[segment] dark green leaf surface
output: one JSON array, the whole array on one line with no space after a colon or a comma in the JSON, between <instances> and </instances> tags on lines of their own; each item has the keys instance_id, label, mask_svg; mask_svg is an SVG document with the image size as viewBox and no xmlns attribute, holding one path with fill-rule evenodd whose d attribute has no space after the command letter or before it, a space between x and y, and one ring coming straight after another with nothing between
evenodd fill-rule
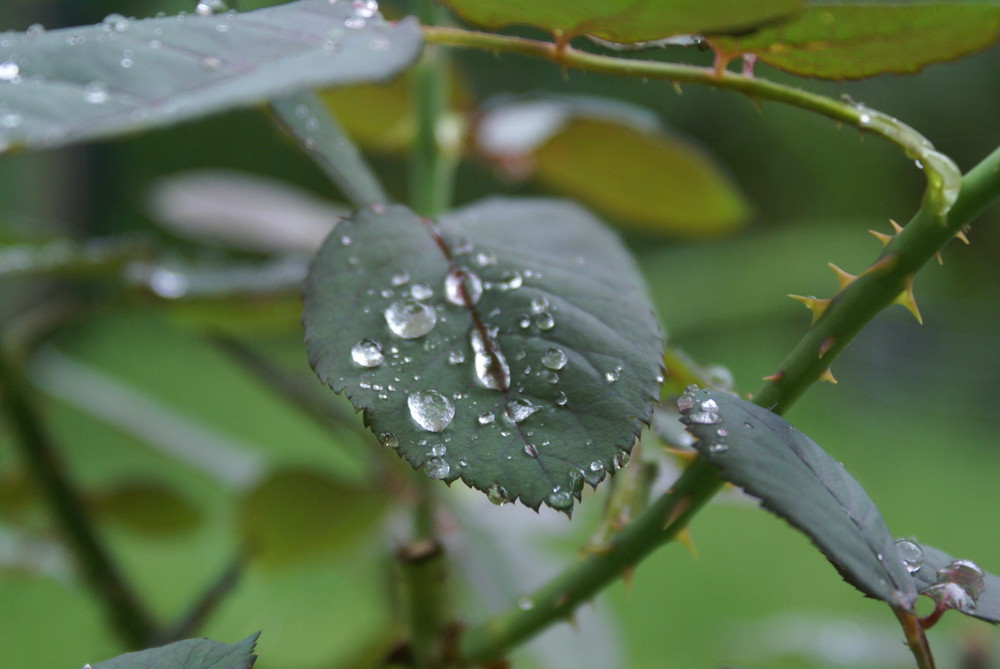
<instances>
[{"instance_id":1,"label":"dark green leaf surface","mask_svg":"<svg viewBox=\"0 0 1000 669\"><path fill-rule=\"evenodd\" d=\"M311 363L322 380L337 392L345 392L383 442L430 476L450 482L459 478L498 501L519 499L533 509L544 503L568 512L585 482L595 485L618 466L644 422L649 420L660 367L661 339L634 265L619 241L585 210L563 201L490 199L440 217L437 226L400 206L366 209L339 225L317 256L306 285L304 321ZM433 314L434 326L423 336L399 337L388 327L385 312L401 302L425 316ZM463 296L457 305L446 299L446 276L462 267L482 281L481 298L470 308ZM414 400L423 397L452 408L428 423L434 432L415 422L422 413ZM367 338L380 351L366 367L355 362L351 349ZM478 372L472 340L492 332L483 342ZM476 292L467 278L465 297Z\"/></svg>"},{"instance_id":2,"label":"dark green leaf surface","mask_svg":"<svg viewBox=\"0 0 1000 669\"><path fill-rule=\"evenodd\" d=\"M986 571L985 576L985 588L979 597L974 611L960 611L973 617L993 623L1000 623L1000 578ZM924 544L920 544L923 554L923 564L912 575L917 584L918 589L922 590L937 582L936 572L957 558L944 552Z\"/></svg>"},{"instance_id":3,"label":"dark green leaf surface","mask_svg":"<svg viewBox=\"0 0 1000 669\"><path fill-rule=\"evenodd\" d=\"M243 14L195 15L138 20L111 17L99 26L54 30L37 34L6 34L0 46L0 150L21 146L51 146L170 124L257 103L305 88L387 79L414 60L422 42L417 24L410 20L391 25L346 1L331 5L327 0L303 0Z\"/></svg>"},{"instance_id":4,"label":"dark green leaf surface","mask_svg":"<svg viewBox=\"0 0 1000 669\"><path fill-rule=\"evenodd\" d=\"M259 634L255 634L235 644L226 644L205 639L190 639L170 644L162 647L125 654L110 660L89 665L93 669L251 669L257 657L252 653Z\"/></svg>"},{"instance_id":5,"label":"dark green leaf surface","mask_svg":"<svg viewBox=\"0 0 1000 669\"><path fill-rule=\"evenodd\" d=\"M868 2L862 3L826 3L813 5L792 22L774 26L744 37L712 37L711 44L725 54L734 57L742 53L753 53L766 63L795 74L836 79L865 77L883 73L908 73L917 71L930 63L951 60L989 46L1000 37L1000 5L995 3L965 2L902 3L897 2Z\"/></svg>"},{"instance_id":6,"label":"dark green leaf surface","mask_svg":"<svg viewBox=\"0 0 1000 669\"><path fill-rule=\"evenodd\" d=\"M659 0L655 2L644 0L576 0L570 3L563 0L446 0L461 16L473 22L492 28L515 24L534 26L570 37L586 34L617 42L631 42L653 40L673 35L742 31L783 18L798 10L802 3L798 0Z\"/></svg>"},{"instance_id":7,"label":"dark green leaf surface","mask_svg":"<svg viewBox=\"0 0 1000 669\"><path fill-rule=\"evenodd\" d=\"M917 595L914 580L910 577L876 506L857 482L819 446L780 417L754 404L717 391L696 390L684 393L679 401L685 423L696 438L698 450L720 469L720 477L734 483L761 500L762 505L808 535L846 580L867 595L885 601L894 607L911 610Z\"/></svg>"}]
</instances>

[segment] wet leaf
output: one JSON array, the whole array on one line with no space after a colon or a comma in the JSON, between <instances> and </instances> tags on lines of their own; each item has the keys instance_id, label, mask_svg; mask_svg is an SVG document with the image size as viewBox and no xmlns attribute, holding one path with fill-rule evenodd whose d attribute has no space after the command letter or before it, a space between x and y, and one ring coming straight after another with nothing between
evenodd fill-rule
<instances>
[{"instance_id":1,"label":"wet leaf","mask_svg":"<svg viewBox=\"0 0 1000 669\"><path fill-rule=\"evenodd\" d=\"M563 201L490 199L440 217L437 225L401 207L365 209L340 225L323 246L311 270L305 291L304 321L310 360L319 377L334 390L346 394L384 444L430 476L450 482L460 478L498 502L518 500L535 509L543 502L568 512L585 482L595 485L620 464L643 423L649 420L659 372L661 340L632 260L616 238L585 210Z\"/></svg>"},{"instance_id":2,"label":"wet leaf","mask_svg":"<svg viewBox=\"0 0 1000 669\"><path fill-rule=\"evenodd\" d=\"M744 53L754 53L764 62L794 74L837 79L860 78L885 73L908 73L918 71L928 64L955 59L988 46L1000 38L1000 7L995 3L956 2L907 3L893 2L868 2L864 3L824 3L811 6L792 22L772 26L744 37L711 37L710 41L714 47L732 58Z\"/></svg>"},{"instance_id":3,"label":"wet leaf","mask_svg":"<svg viewBox=\"0 0 1000 669\"><path fill-rule=\"evenodd\" d=\"M244 541L255 558L269 565L278 565L352 546L358 538L371 530L385 508L385 498L371 490L341 481L315 470L295 468L276 471L247 493L240 503L239 524Z\"/></svg>"},{"instance_id":4,"label":"wet leaf","mask_svg":"<svg viewBox=\"0 0 1000 669\"><path fill-rule=\"evenodd\" d=\"M93 669L251 669L257 657L253 652L259 632L235 644L226 644L205 639L188 639L157 648L128 653L113 659L89 665Z\"/></svg>"},{"instance_id":5,"label":"wet leaf","mask_svg":"<svg viewBox=\"0 0 1000 669\"><path fill-rule=\"evenodd\" d=\"M183 532L194 528L200 521L202 513L194 504L171 488L156 482L133 482L121 483L111 488L89 496L98 514L102 519L114 522L137 532L153 535L162 535Z\"/></svg>"},{"instance_id":6,"label":"wet leaf","mask_svg":"<svg viewBox=\"0 0 1000 669\"><path fill-rule=\"evenodd\" d=\"M417 56L421 41L418 26L411 19L392 25L366 9L366 3L330 3L326 0L301 0L244 14L195 15L138 20L112 15L100 25L35 33L7 34L0 44L0 113L5 121L0 128L0 150L18 146L53 146L170 124L257 103L309 87L339 85L387 79L408 65Z\"/></svg>"},{"instance_id":7,"label":"wet leaf","mask_svg":"<svg viewBox=\"0 0 1000 669\"><path fill-rule=\"evenodd\" d=\"M867 595L885 601L894 607L911 610L917 595L915 583L907 571L877 507L853 477L814 442L775 414L753 404L721 392L701 390L686 391L678 402L685 423L696 438L698 450L719 468L721 477L760 499L763 506L807 534L846 580Z\"/></svg>"},{"instance_id":8,"label":"wet leaf","mask_svg":"<svg viewBox=\"0 0 1000 669\"><path fill-rule=\"evenodd\" d=\"M918 589L922 590L933 585L938 581L937 572L957 558L937 549L923 544L919 544L922 554L922 563L918 569L912 573ZM1000 623L1000 578L993 574L985 572L985 588L978 598L975 610L971 611L960 611L967 615L993 623Z\"/></svg>"},{"instance_id":9,"label":"wet leaf","mask_svg":"<svg viewBox=\"0 0 1000 669\"><path fill-rule=\"evenodd\" d=\"M631 42L652 40L678 34L699 34L751 30L758 26L787 17L801 6L800 0L660 0L656 2L641 0L579 0L572 2L557 0L446 0L465 19L493 29L513 24L530 25L570 37L586 34L617 42Z\"/></svg>"}]
</instances>

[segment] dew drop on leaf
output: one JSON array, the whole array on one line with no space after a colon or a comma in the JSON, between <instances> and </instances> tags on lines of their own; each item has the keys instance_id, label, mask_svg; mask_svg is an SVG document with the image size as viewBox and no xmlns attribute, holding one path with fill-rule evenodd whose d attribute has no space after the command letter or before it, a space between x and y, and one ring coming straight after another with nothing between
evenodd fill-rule
<instances>
[{"instance_id":1,"label":"dew drop on leaf","mask_svg":"<svg viewBox=\"0 0 1000 669\"><path fill-rule=\"evenodd\" d=\"M924 557L923 550L918 544L911 540L907 539L896 539L895 545L905 567L910 574L915 573L921 569Z\"/></svg>"},{"instance_id":2,"label":"dew drop on leaf","mask_svg":"<svg viewBox=\"0 0 1000 669\"><path fill-rule=\"evenodd\" d=\"M449 271L445 279L445 298L454 305L470 308L478 303L483 291L483 284L479 277L466 268L457 268Z\"/></svg>"},{"instance_id":3,"label":"dew drop on leaf","mask_svg":"<svg viewBox=\"0 0 1000 669\"><path fill-rule=\"evenodd\" d=\"M456 349L449 352L448 360L449 364L458 365L464 363L465 359L465 353L461 350Z\"/></svg>"},{"instance_id":4,"label":"dew drop on leaf","mask_svg":"<svg viewBox=\"0 0 1000 669\"><path fill-rule=\"evenodd\" d=\"M481 425L486 425L490 424L494 422L495 418L494 413L487 411L479 414L477 418L477 422Z\"/></svg>"},{"instance_id":5,"label":"dew drop on leaf","mask_svg":"<svg viewBox=\"0 0 1000 669\"><path fill-rule=\"evenodd\" d=\"M444 460L438 458L434 458L427 461L424 465L424 472L429 478L438 480L446 478L450 472L450 465Z\"/></svg>"},{"instance_id":6,"label":"dew drop on leaf","mask_svg":"<svg viewBox=\"0 0 1000 669\"><path fill-rule=\"evenodd\" d=\"M394 449L398 448L399 444L398 438L393 433L386 432L379 434L379 439L383 446Z\"/></svg>"},{"instance_id":7,"label":"dew drop on leaf","mask_svg":"<svg viewBox=\"0 0 1000 669\"><path fill-rule=\"evenodd\" d=\"M547 501L550 506L556 509L565 509L571 507L573 503L573 498L571 492L565 490L557 489L548 496Z\"/></svg>"},{"instance_id":8,"label":"dew drop on leaf","mask_svg":"<svg viewBox=\"0 0 1000 669\"><path fill-rule=\"evenodd\" d=\"M407 339L419 338L429 333L435 326L437 319L436 313L433 308L414 299L408 299L395 302L385 310L384 315L387 324L391 332L397 336Z\"/></svg>"},{"instance_id":9,"label":"dew drop on leaf","mask_svg":"<svg viewBox=\"0 0 1000 669\"><path fill-rule=\"evenodd\" d=\"M495 330L488 331L485 336L479 328L473 327L470 331L470 341L474 354L474 364L476 379L484 387L499 390L506 390L510 383L510 370L505 358L495 338Z\"/></svg>"},{"instance_id":10,"label":"dew drop on leaf","mask_svg":"<svg viewBox=\"0 0 1000 669\"><path fill-rule=\"evenodd\" d=\"M496 256L490 251L484 251L477 253L475 257L476 263L480 268L490 267L496 264Z\"/></svg>"},{"instance_id":11,"label":"dew drop on leaf","mask_svg":"<svg viewBox=\"0 0 1000 669\"><path fill-rule=\"evenodd\" d=\"M433 290L425 284L421 283L416 283L411 287L410 292L412 297L417 300L426 300L433 296Z\"/></svg>"},{"instance_id":12,"label":"dew drop on leaf","mask_svg":"<svg viewBox=\"0 0 1000 669\"><path fill-rule=\"evenodd\" d=\"M528 400L521 398L514 398L506 403L505 409L508 417L515 423L520 423L535 413L541 410L541 407L532 403Z\"/></svg>"},{"instance_id":13,"label":"dew drop on leaf","mask_svg":"<svg viewBox=\"0 0 1000 669\"><path fill-rule=\"evenodd\" d=\"M509 270L504 272L500 275L497 287L501 290L514 290L520 288L523 284L523 278L521 274L516 271Z\"/></svg>"},{"instance_id":14,"label":"dew drop on leaf","mask_svg":"<svg viewBox=\"0 0 1000 669\"><path fill-rule=\"evenodd\" d=\"M552 370L561 370L567 365L567 355L562 349L554 347L549 349L541 356L541 361L544 366Z\"/></svg>"},{"instance_id":15,"label":"dew drop on leaf","mask_svg":"<svg viewBox=\"0 0 1000 669\"><path fill-rule=\"evenodd\" d=\"M497 484L492 484L487 491L487 496L490 502L496 505L503 505L509 501L508 494L505 488Z\"/></svg>"},{"instance_id":16,"label":"dew drop on leaf","mask_svg":"<svg viewBox=\"0 0 1000 669\"><path fill-rule=\"evenodd\" d=\"M594 461L590 463L589 468L592 472L598 472L604 469L604 464L599 461Z\"/></svg>"},{"instance_id":17,"label":"dew drop on leaf","mask_svg":"<svg viewBox=\"0 0 1000 669\"><path fill-rule=\"evenodd\" d=\"M531 312L537 315L546 312L549 306L548 300L542 296L537 296L532 298L531 303Z\"/></svg>"},{"instance_id":18,"label":"dew drop on leaf","mask_svg":"<svg viewBox=\"0 0 1000 669\"><path fill-rule=\"evenodd\" d=\"M525 454L532 458L537 458L538 454L537 449L533 444L527 443L524 447Z\"/></svg>"},{"instance_id":19,"label":"dew drop on leaf","mask_svg":"<svg viewBox=\"0 0 1000 669\"><path fill-rule=\"evenodd\" d=\"M605 378L608 383L613 383L618 381L622 372L623 368L619 365L605 373Z\"/></svg>"},{"instance_id":20,"label":"dew drop on leaf","mask_svg":"<svg viewBox=\"0 0 1000 669\"><path fill-rule=\"evenodd\" d=\"M410 278L407 272L403 271L392 276L391 278L391 282L393 286L399 286L404 284L408 282Z\"/></svg>"},{"instance_id":21,"label":"dew drop on leaf","mask_svg":"<svg viewBox=\"0 0 1000 669\"><path fill-rule=\"evenodd\" d=\"M448 427L455 415L455 407L451 400L437 391L430 390L416 392L408 396L407 403L411 417L421 428L430 432L441 432Z\"/></svg>"},{"instance_id":22,"label":"dew drop on leaf","mask_svg":"<svg viewBox=\"0 0 1000 669\"><path fill-rule=\"evenodd\" d=\"M547 311L543 311L535 316L535 322L541 331L546 331L551 330L555 325L555 320L551 313Z\"/></svg>"},{"instance_id":23,"label":"dew drop on leaf","mask_svg":"<svg viewBox=\"0 0 1000 669\"><path fill-rule=\"evenodd\" d=\"M379 366L384 361L384 356L381 343L375 340L366 338L359 341L352 347L351 354L352 360L359 366L370 368Z\"/></svg>"},{"instance_id":24,"label":"dew drop on leaf","mask_svg":"<svg viewBox=\"0 0 1000 669\"><path fill-rule=\"evenodd\" d=\"M568 398L565 393L560 391L556 393L554 397L554 401L557 405L561 407L565 407L568 403Z\"/></svg>"}]
</instances>

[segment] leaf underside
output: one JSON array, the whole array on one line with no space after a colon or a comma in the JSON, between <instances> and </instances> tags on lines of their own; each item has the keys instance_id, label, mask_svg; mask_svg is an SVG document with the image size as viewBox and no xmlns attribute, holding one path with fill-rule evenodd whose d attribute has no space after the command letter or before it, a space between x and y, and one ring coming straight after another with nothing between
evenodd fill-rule
<instances>
[{"instance_id":1,"label":"leaf underside","mask_svg":"<svg viewBox=\"0 0 1000 669\"><path fill-rule=\"evenodd\" d=\"M911 611L917 595L916 584L907 571L877 507L853 477L814 442L775 414L744 400L716 391L699 390L686 392L681 399L682 419L696 438L698 450L719 468L721 477L760 499L763 506L807 534L845 579L868 596L882 600L897 608Z\"/></svg>"},{"instance_id":2,"label":"leaf underside","mask_svg":"<svg viewBox=\"0 0 1000 669\"><path fill-rule=\"evenodd\" d=\"M326 0L301 0L287 4L240 14L233 12L208 16L193 15L137 20L111 17L97 26L5 35L0 42L0 102L0 151L19 146L47 147L167 125L234 108L252 105L308 87L340 85L387 79L405 68L419 54L421 39L418 23L411 18L391 25L377 15L360 17L351 2L330 3Z\"/></svg>"},{"instance_id":3,"label":"leaf underside","mask_svg":"<svg viewBox=\"0 0 1000 669\"><path fill-rule=\"evenodd\" d=\"M346 394L379 438L415 467L450 483L459 478L498 501L518 500L536 510L542 502L569 513L585 482L595 485L620 464L642 426L649 420L660 372L661 338L632 260L614 236L589 213L570 203L554 200L515 200L494 198L439 217L436 225L399 206L367 208L339 224L316 257L305 290L304 324L310 360L319 377L336 392ZM435 326L424 336L403 339L390 331L384 312L397 302L416 299L435 313ZM476 369L472 338L483 332L494 332L490 339L510 370L508 387L486 387ZM416 423L407 398L430 391L438 392L455 410L441 431L428 431ZM479 302L454 304L444 299L446 275L464 267L484 285ZM352 359L352 348L366 338L378 345L384 358L376 367L362 367Z\"/></svg>"},{"instance_id":4,"label":"leaf underside","mask_svg":"<svg viewBox=\"0 0 1000 669\"><path fill-rule=\"evenodd\" d=\"M188 639L157 648L128 653L113 659L91 665L93 669L251 669L257 657L253 652L259 632L235 644L229 644L203 639Z\"/></svg>"}]
</instances>

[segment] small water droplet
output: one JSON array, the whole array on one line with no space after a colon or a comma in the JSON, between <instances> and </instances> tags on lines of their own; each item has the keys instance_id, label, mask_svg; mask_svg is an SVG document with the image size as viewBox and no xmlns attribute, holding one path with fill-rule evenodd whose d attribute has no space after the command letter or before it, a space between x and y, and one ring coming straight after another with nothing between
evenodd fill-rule
<instances>
[{"instance_id":1,"label":"small water droplet","mask_svg":"<svg viewBox=\"0 0 1000 669\"><path fill-rule=\"evenodd\" d=\"M531 313L537 315L546 312L549 306L548 300L542 296L534 296L531 301Z\"/></svg>"},{"instance_id":2,"label":"small water droplet","mask_svg":"<svg viewBox=\"0 0 1000 669\"><path fill-rule=\"evenodd\" d=\"M477 304L483 292L483 284L479 277L466 268L453 268L448 273L445 279L444 286L446 299L451 303L456 305L470 308Z\"/></svg>"},{"instance_id":3,"label":"small water droplet","mask_svg":"<svg viewBox=\"0 0 1000 669\"><path fill-rule=\"evenodd\" d=\"M197 15L206 16L218 13L223 13L229 9L224 0L201 0L196 4L195 12Z\"/></svg>"},{"instance_id":4,"label":"small water droplet","mask_svg":"<svg viewBox=\"0 0 1000 669\"><path fill-rule=\"evenodd\" d=\"M555 325L555 320L551 313L547 311L543 311L535 316L535 322L539 329L543 331L551 330Z\"/></svg>"},{"instance_id":5,"label":"small water droplet","mask_svg":"<svg viewBox=\"0 0 1000 669\"><path fill-rule=\"evenodd\" d=\"M355 15L364 18L372 18L379 10L379 6L377 0L355 0L352 4L352 8Z\"/></svg>"},{"instance_id":6,"label":"small water droplet","mask_svg":"<svg viewBox=\"0 0 1000 669\"><path fill-rule=\"evenodd\" d=\"M862 125L868 125L871 121L871 116L866 113L861 113L859 116L859 123Z\"/></svg>"},{"instance_id":7,"label":"small water droplet","mask_svg":"<svg viewBox=\"0 0 1000 669\"><path fill-rule=\"evenodd\" d=\"M379 434L379 439L383 446L394 449L398 448L399 444L398 438L392 433L387 432Z\"/></svg>"},{"instance_id":8,"label":"small water droplet","mask_svg":"<svg viewBox=\"0 0 1000 669\"><path fill-rule=\"evenodd\" d=\"M419 338L429 333L435 326L437 319L436 312L432 307L412 299L407 299L392 303L385 311L384 317L391 332L397 336L407 339Z\"/></svg>"},{"instance_id":9,"label":"small water droplet","mask_svg":"<svg viewBox=\"0 0 1000 669\"><path fill-rule=\"evenodd\" d=\"M719 427L716 432L718 436L723 438L728 436L729 434L729 430L723 427Z\"/></svg>"},{"instance_id":10,"label":"small water droplet","mask_svg":"<svg viewBox=\"0 0 1000 669\"><path fill-rule=\"evenodd\" d=\"M630 461L630 453L625 451L620 451L613 457L613 463L615 470L620 469L628 465Z\"/></svg>"},{"instance_id":11,"label":"small water droplet","mask_svg":"<svg viewBox=\"0 0 1000 669\"><path fill-rule=\"evenodd\" d=\"M534 404L527 399L519 398L514 398L507 402L505 406L506 415L515 423L520 423L532 415L540 411L542 407Z\"/></svg>"},{"instance_id":12,"label":"small water droplet","mask_svg":"<svg viewBox=\"0 0 1000 669\"><path fill-rule=\"evenodd\" d=\"M502 505L510 501L506 489L496 483L490 486L487 492L487 496L490 502L496 505Z\"/></svg>"},{"instance_id":13,"label":"small water droplet","mask_svg":"<svg viewBox=\"0 0 1000 669\"><path fill-rule=\"evenodd\" d=\"M914 573L920 570L923 564L923 549L914 541L907 539L896 539L895 545L903 564L909 573Z\"/></svg>"},{"instance_id":14,"label":"small water droplet","mask_svg":"<svg viewBox=\"0 0 1000 669\"><path fill-rule=\"evenodd\" d=\"M601 472L604 468L604 464L599 461L592 461L589 466L590 471L595 472Z\"/></svg>"},{"instance_id":15,"label":"small water droplet","mask_svg":"<svg viewBox=\"0 0 1000 669\"><path fill-rule=\"evenodd\" d=\"M444 444L435 444L431 446L429 451L429 455L436 457L440 457L446 454L447 450Z\"/></svg>"},{"instance_id":16,"label":"small water droplet","mask_svg":"<svg viewBox=\"0 0 1000 669\"><path fill-rule=\"evenodd\" d=\"M541 361L544 366L552 370L561 370L567 365L567 355L562 349L554 347L549 349L541 356Z\"/></svg>"},{"instance_id":17,"label":"small water droplet","mask_svg":"<svg viewBox=\"0 0 1000 669\"><path fill-rule=\"evenodd\" d=\"M364 28L367 22L364 18L357 16L352 16L345 19L344 24L346 28L354 30Z\"/></svg>"},{"instance_id":18,"label":"small water droplet","mask_svg":"<svg viewBox=\"0 0 1000 669\"><path fill-rule=\"evenodd\" d=\"M359 341L354 345L351 351L352 360L358 365L363 367L370 368L379 366L384 361L384 356L381 343L375 340L366 338Z\"/></svg>"},{"instance_id":19,"label":"small water droplet","mask_svg":"<svg viewBox=\"0 0 1000 669\"><path fill-rule=\"evenodd\" d=\"M557 509L566 509L572 506L573 502L572 494L570 491L557 489L548 496L547 501L550 506Z\"/></svg>"},{"instance_id":20,"label":"small water droplet","mask_svg":"<svg viewBox=\"0 0 1000 669\"><path fill-rule=\"evenodd\" d=\"M565 407L568 403L568 398L565 393L560 391L554 395L554 400L555 404L561 407Z\"/></svg>"},{"instance_id":21,"label":"small water droplet","mask_svg":"<svg viewBox=\"0 0 1000 669\"><path fill-rule=\"evenodd\" d=\"M399 286L404 284L408 282L410 278L408 273L405 271L393 275L391 279L392 286Z\"/></svg>"},{"instance_id":22,"label":"small water droplet","mask_svg":"<svg viewBox=\"0 0 1000 669\"><path fill-rule=\"evenodd\" d=\"M421 283L416 283L411 286L410 292L412 297L417 300L427 300L433 296L433 290L425 284Z\"/></svg>"},{"instance_id":23,"label":"small water droplet","mask_svg":"<svg viewBox=\"0 0 1000 669\"><path fill-rule=\"evenodd\" d=\"M430 432L441 432L448 427L455 415L455 406L445 395L433 390L415 392L407 397L407 403L411 417L420 427Z\"/></svg>"},{"instance_id":24,"label":"small water droplet","mask_svg":"<svg viewBox=\"0 0 1000 669\"><path fill-rule=\"evenodd\" d=\"M623 367L619 365L605 373L605 378L608 383L613 383L619 380Z\"/></svg>"},{"instance_id":25,"label":"small water droplet","mask_svg":"<svg viewBox=\"0 0 1000 669\"><path fill-rule=\"evenodd\" d=\"M523 611L531 610L535 606L531 598L525 596L519 598L517 602L518 608Z\"/></svg>"},{"instance_id":26,"label":"small water droplet","mask_svg":"<svg viewBox=\"0 0 1000 669\"><path fill-rule=\"evenodd\" d=\"M39 23L34 23L27 28L26 33L31 36L35 36L40 35L45 33L45 29L43 25Z\"/></svg>"},{"instance_id":27,"label":"small water droplet","mask_svg":"<svg viewBox=\"0 0 1000 669\"><path fill-rule=\"evenodd\" d=\"M84 88L84 98L87 103L94 104L104 104L110 98L106 86L101 82L95 82L88 83Z\"/></svg>"},{"instance_id":28,"label":"small water droplet","mask_svg":"<svg viewBox=\"0 0 1000 669\"><path fill-rule=\"evenodd\" d=\"M352 238L348 234L343 234L340 239L341 245L348 246L352 244L353 242ZM312 117L308 120L314 120Z\"/></svg>"},{"instance_id":29,"label":"small water droplet","mask_svg":"<svg viewBox=\"0 0 1000 669\"><path fill-rule=\"evenodd\" d=\"M131 24L131 20L120 14L113 13L106 16L101 23L102 28L108 31L119 32L119 33L127 31Z\"/></svg>"},{"instance_id":30,"label":"small water droplet","mask_svg":"<svg viewBox=\"0 0 1000 669\"><path fill-rule=\"evenodd\" d=\"M499 289L505 291L519 289L523 284L523 277L518 271L509 270L502 273L499 278L499 282L496 284Z\"/></svg>"},{"instance_id":31,"label":"small water droplet","mask_svg":"<svg viewBox=\"0 0 1000 669\"><path fill-rule=\"evenodd\" d=\"M132 67L134 63L132 59L126 57L121 59L120 66L124 69L128 69Z\"/></svg>"},{"instance_id":32,"label":"small water droplet","mask_svg":"<svg viewBox=\"0 0 1000 669\"><path fill-rule=\"evenodd\" d=\"M464 363L465 359L465 353L461 350L455 350L449 351L448 360L449 364L458 365Z\"/></svg>"},{"instance_id":33,"label":"small water droplet","mask_svg":"<svg viewBox=\"0 0 1000 669\"><path fill-rule=\"evenodd\" d=\"M444 459L434 458L426 461L423 467L425 474L432 479L439 480L447 478L450 472L450 466Z\"/></svg>"},{"instance_id":34,"label":"small water droplet","mask_svg":"<svg viewBox=\"0 0 1000 669\"><path fill-rule=\"evenodd\" d=\"M485 425L490 424L494 422L495 418L494 413L487 411L479 414L477 418L477 422L481 425Z\"/></svg>"},{"instance_id":35,"label":"small water droplet","mask_svg":"<svg viewBox=\"0 0 1000 669\"><path fill-rule=\"evenodd\" d=\"M518 326L522 329L528 329L531 325L531 319L527 314L523 314L518 317Z\"/></svg>"},{"instance_id":36,"label":"small water droplet","mask_svg":"<svg viewBox=\"0 0 1000 669\"><path fill-rule=\"evenodd\" d=\"M729 446L723 443L715 443L708 446L709 453L714 454L720 454L729 450Z\"/></svg>"},{"instance_id":37,"label":"small water droplet","mask_svg":"<svg viewBox=\"0 0 1000 669\"><path fill-rule=\"evenodd\" d=\"M476 263L480 268L489 267L495 265L497 260L495 254L490 251L481 251L476 254L475 259Z\"/></svg>"},{"instance_id":38,"label":"small water droplet","mask_svg":"<svg viewBox=\"0 0 1000 669\"><path fill-rule=\"evenodd\" d=\"M18 80L20 75L20 67L14 61L6 61L0 64L0 81L5 81L12 82Z\"/></svg>"},{"instance_id":39,"label":"small water droplet","mask_svg":"<svg viewBox=\"0 0 1000 669\"><path fill-rule=\"evenodd\" d=\"M538 454L536 447L530 443L526 443L523 449L526 455L532 458L537 458Z\"/></svg>"},{"instance_id":40,"label":"small water droplet","mask_svg":"<svg viewBox=\"0 0 1000 669\"><path fill-rule=\"evenodd\" d=\"M559 375L555 372L549 372L546 376L547 382L554 385L559 383L560 379Z\"/></svg>"}]
</instances>

